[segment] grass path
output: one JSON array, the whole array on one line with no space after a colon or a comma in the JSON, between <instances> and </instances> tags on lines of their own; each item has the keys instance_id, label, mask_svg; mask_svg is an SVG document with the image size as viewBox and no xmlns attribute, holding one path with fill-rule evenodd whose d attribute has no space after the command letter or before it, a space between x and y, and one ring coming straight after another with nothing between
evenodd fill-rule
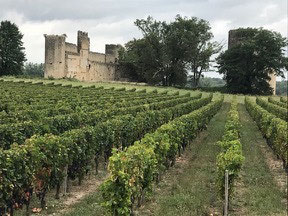
<instances>
[{"instance_id":1,"label":"grass path","mask_svg":"<svg viewBox=\"0 0 288 216\"><path fill-rule=\"evenodd\" d=\"M268 166L267 161L271 166L271 162L278 163L268 146L260 131L247 112L243 104L239 104L239 109L240 121L242 125L241 132L241 141L245 158L244 164L241 172L241 176L236 187L235 198L232 202L232 215L287 215L286 209L287 205L287 201L285 198L285 192L277 183L277 179L287 176L281 166L278 166L278 170L271 170L270 166ZM287 188L287 181L286 186Z\"/></svg>"}]
</instances>

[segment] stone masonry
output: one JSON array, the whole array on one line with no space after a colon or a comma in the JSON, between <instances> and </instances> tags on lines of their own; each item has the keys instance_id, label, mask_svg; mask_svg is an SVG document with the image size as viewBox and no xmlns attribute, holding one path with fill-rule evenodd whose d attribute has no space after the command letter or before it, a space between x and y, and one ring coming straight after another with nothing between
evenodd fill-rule
<instances>
[{"instance_id":1,"label":"stone masonry","mask_svg":"<svg viewBox=\"0 0 288 216\"><path fill-rule=\"evenodd\" d=\"M121 46L122 45L106 44L105 50L105 54L90 51L90 40L87 32L78 31L77 45L70 43L66 42L66 35L44 35L45 39L45 72L44 74L45 78L51 77L56 78L74 78L78 80L85 81L112 81L121 79L120 74L117 70L118 51Z\"/></svg>"}]
</instances>

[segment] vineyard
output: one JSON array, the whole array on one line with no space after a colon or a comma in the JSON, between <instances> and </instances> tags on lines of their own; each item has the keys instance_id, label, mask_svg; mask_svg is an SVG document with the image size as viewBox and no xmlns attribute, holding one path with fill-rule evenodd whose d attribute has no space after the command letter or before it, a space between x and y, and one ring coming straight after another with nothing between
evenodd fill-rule
<instances>
[{"instance_id":1,"label":"vineyard","mask_svg":"<svg viewBox=\"0 0 288 216\"><path fill-rule=\"evenodd\" d=\"M235 96L195 91L127 85L104 86L100 84L78 85L46 81L17 81L0 80L0 215L28 215L32 214L47 215L141 215L222 215L225 190L225 172L228 172L229 186L229 209L232 215L285 215L287 204L285 200L287 177L288 148L287 139L287 98ZM93 191L65 207L63 202L79 190L84 190L87 181L94 182ZM279 165L276 171L268 165L272 162ZM102 176L100 180L94 176Z\"/></svg>"}]
</instances>

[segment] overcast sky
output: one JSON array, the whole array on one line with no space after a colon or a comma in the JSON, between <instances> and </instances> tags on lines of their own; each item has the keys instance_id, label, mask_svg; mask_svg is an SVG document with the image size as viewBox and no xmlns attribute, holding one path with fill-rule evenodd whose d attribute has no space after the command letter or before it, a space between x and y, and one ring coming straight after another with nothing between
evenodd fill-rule
<instances>
[{"instance_id":1,"label":"overcast sky","mask_svg":"<svg viewBox=\"0 0 288 216\"><path fill-rule=\"evenodd\" d=\"M43 34L65 34L69 37L65 40L76 44L77 30L87 31L90 37L91 51L104 52L105 44L112 43L124 45L127 41L141 36L139 30L134 26L133 22L138 18L145 18L149 15L158 20L172 21L177 14L188 17L195 16L209 21L216 41L227 44L228 32L230 29L242 27L263 27L267 29L279 32L286 37L288 25L287 18L287 0L61 0L0 0L0 21L5 20L9 20L16 23L24 35L24 44L28 61L39 63L44 62L44 38ZM215 72L210 75L215 76Z\"/></svg>"}]
</instances>

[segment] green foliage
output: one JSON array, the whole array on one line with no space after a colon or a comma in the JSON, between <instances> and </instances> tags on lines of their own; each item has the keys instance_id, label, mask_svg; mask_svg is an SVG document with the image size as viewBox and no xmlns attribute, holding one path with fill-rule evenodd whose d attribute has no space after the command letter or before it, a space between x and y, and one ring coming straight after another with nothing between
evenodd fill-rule
<instances>
[{"instance_id":1,"label":"green foliage","mask_svg":"<svg viewBox=\"0 0 288 216\"><path fill-rule=\"evenodd\" d=\"M256 29L248 28L246 29L238 29L238 33L241 40L226 51L220 54L217 60L219 67L219 73L224 75L224 79L227 83L228 91L232 93L255 94L261 95L262 94L271 94L272 90L269 85L268 81L270 80L269 74L273 72L280 76L283 76L283 70L288 68L288 61L284 54L284 49L287 45L287 39L283 37L278 33L262 29Z\"/></svg>"},{"instance_id":2,"label":"green foliage","mask_svg":"<svg viewBox=\"0 0 288 216\"><path fill-rule=\"evenodd\" d=\"M280 100L282 102L287 103L287 97L281 97Z\"/></svg>"},{"instance_id":3,"label":"green foliage","mask_svg":"<svg viewBox=\"0 0 288 216\"><path fill-rule=\"evenodd\" d=\"M224 197L225 185L225 171L228 170L229 188L229 196L231 196L233 189L235 179L239 176L239 173L243 164L244 158L242 151L242 145L240 141L239 131L241 126L240 124L238 111L237 110L237 102L235 97L233 101L232 101L230 110L227 115L227 119L226 121L224 134L221 141L217 143L221 148L221 152L217 156L217 164L218 180L221 196Z\"/></svg>"},{"instance_id":4,"label":"green foliage","mask_svg":"<svg viewBox=\"0 0 288 216\"><path fill-rule=\"evenodd\" d=\"M286 109L288 108L287 103L275 100L273 97L269 97L268 100L269 102L279 106L283 108L287 108Z\"/></svg>"},{"instance_id":5,"label":"green foliage","mask_svg":"<svg viewBox=\"0 0 288 216\"><path fill-rule=\"evenodd\" d=\"M44 120L45 124L39 124L39 122L25 121L1 126L0 170L0 210L12 212L14 206L29 205L33 190L41 201L41 206L45 207L45 197L50 188L56 188L58 192L64 176L68 175L69 179L78 179L80 184L85 174L90 171L95 162L103 155L107 161L111 154L112 148L123 149L127 147L132 150L139 153L139 157L131 157L129 163L133 164L137 161L145 163L151 160L152 155L141 148L129 148L137 139L141 139L143 135L154 130L161 125L175 118L199 108L211 102L212 96L201 98L202 93L192 97L188 95L182 96L174 96L129 92L125 97L126 91L111 91L109 96L109 90L79 89L77 93L81 92L85 105L92 106L93 111L96 105L102 108L103 104L99 100L92 102L90 97L85 98L85 91L94 98L97 92L101 94L106 94L104 101L111 107L108 97L113 97L112 103L120 99L120 107L87 113L80 109L78 110L75 102L69 100L72 106L76 106L76 111L68 115L58 115ZM167 140L175 131L174 127L163 128L172 132L166 136L166 140L159 135L157 139L157 154L165 154L172 161L178 147L167 148ZM73 93L73 88L38 85L33 85L25 83L18 83L21 87L40 91L44 88ZM133 189L133 193L148 194L151 185L146 185L146 180L141 187L142 191L137 190L140 188ZM152 166L149 173L145 167L144 179L155 177L150 173L155 173ZM7 93L9 88L17 90L14 83L9 84L5 82L6 88L3 92ZM165 166L169 166L169 162L163 160L162 171ZM69 104L63 103L57 107L63 109ZM52 94L52 102L56 99L56 94ZM18 104L23 98L24 94L18 98ZM38 102L37 96L31 98L31 103L34 99ZM11 144L16 141L24 145ZM5 97L1 95L0 100L5 101ZM126 199L125 206L130 203ZM58 135L47 134L52 132ZM44 102L44 106L49 105ZM142 167L143 163L138 165Z\"/></svg>"},{"instance_id":6,"label":"green foliage","mask_svg":"<svg viewBox=\"0 0 288 216\"><path fill-rule=\"evenodd\" d=\"M9 21L2 21L0 24L0 76L9 75L18 75L22 74L22 70L24 61L26 60L25 57L24 49L22 40L23 36L16 25L16 24L12 23Z\"/></svg>"},{"instance_id":7,"label":"green foliage","mask_svg":"<svg viewBox=\"0 0 288 216\"><path fill-rule=\"evenodd\" d=\"M144 111L150 109L155 110L170 107L180 103L184 103L194 99L200 98L201 94L191 97L187 96L176 96L158 95L152 96L149 94L145 94L140 97L138 96L145 92L130 92L125 96L123 97L124 101L120 101L116 98L112 98L110 103L105 97L102 102L98 100L86 102L83 107L82 102L77 99L66 99L69 101L63 102L59 102L47 109L47 103L43 100L44 103L32 108L29 104L23 105L21 111L16 111L18 104L22 99L18 98L14 100L16 103L9 106L4 102L2 108L4 112L0 112L0 121L7 124L2 124L0 127L0 147L7 149L14 141L21 145L28 138L35 134L39 134L44 135L45 133L60 134L68 130L78 128L84 125L95 125L101 121L105 121L114 116L118 115L131 114L136 115L137 112ZM54 90L47 86L47 94L53 95ZM72 90L65 88L61 88L66 92L70 95ZM136 101L129 97L129 94L135 94ZM97 89L93 90L85 89L85 91L99 91ZM27 99L29 103L33 103L33 100ZM115 91L115 94L123 94L123 93Z\"/></svg>"},{"instance_id":8,"label":"green foliage","mask_svg":"<svg viewBox=\"0 0 288 216\"><path fill-rule=\"evenodd\" d=\"M279 118L280 118L285 121L287 121L288 119L287 107L285 108L279 106L268 102L265 100L259 97L256 98L256 103L265 109L269 112L270 112Z\"/></svg>"},{"instance_id":9,"label":"green foliage","mask_svg":"<svg viewBox=\"0 0 288 216\"><path fill-rule=\"evenodd\" d=\"M210 41L213 37L209 24L207 21L194 17L190 18L182 17L178 15L173 22L169 23L154 20L150 15L147 19L136 20L135 25L142 31L143 38L130 41L125 46L126 49L120 52L120 68L136 80L142 82L147 82L153 84L161 84L166 86L177 85L186 85L188 71L191 70L194 75L194 80L197 86L203 71L208 70L211 56L219 51L219 44Z\"/></svg>"},{"instance_id":10,"label":"green foliage","mask_svg":"<svg viewBox=\"0 0 288 216\"><path fill-rule=\"evenodd\" d=\"M110 176L101 186L101 190L105 201L104 206L108 207L114 215L130 215L133 211L133 206L138 200L138 206L139 206L144 195L150 192L152 188L153 182L157 181L162 172L171 165L173 165L177 152L178 146L186 146L189 141L196 136L197 132L205 127L208 122L216 113L220 108L223 101L223 96L222 98L210 103L191 113L180 117L172 121L165 125L163 125L152 134L146 134L144 138L134 143L134 145L121 152L114 150L109 162L109 168Z\"/></svg>"},{"instance_id":11,"label":"green foliage","mask_svg":"<svg viewBox=\"0 0 288 216\"><path fill-rule=\"evenodd\" d=\"M39 151L36 147L33 147L29 144L25 146L19 146L15 144L10 150L4 151L0 151L0 163L1 167L0 171L1 175L0 182L0 212L5 212L7 208L11 208L10 213L15 205L20 207L24 204L29 204L32 195L35 171L39 166L39 162L40 158Z\"/></svg>"},{"instance_id":12,"label":"green foliage","mask_svg":"<svg viewBox=\"0 0 288 216\"><path fill-rule=\"evenodd\" d=\"M288 159L288 155L287 151L288 147L287 142L288 144L287 137L288 137L287 130L287 122L281 119L270 113L266 110L260 106L253 102L247 96L245 99L245 105L247 110L258 126L265 138L267 138L268 142L274 150L277 155L284 161L286 167L287 165Z\"/></svg>"}]
</instances>

